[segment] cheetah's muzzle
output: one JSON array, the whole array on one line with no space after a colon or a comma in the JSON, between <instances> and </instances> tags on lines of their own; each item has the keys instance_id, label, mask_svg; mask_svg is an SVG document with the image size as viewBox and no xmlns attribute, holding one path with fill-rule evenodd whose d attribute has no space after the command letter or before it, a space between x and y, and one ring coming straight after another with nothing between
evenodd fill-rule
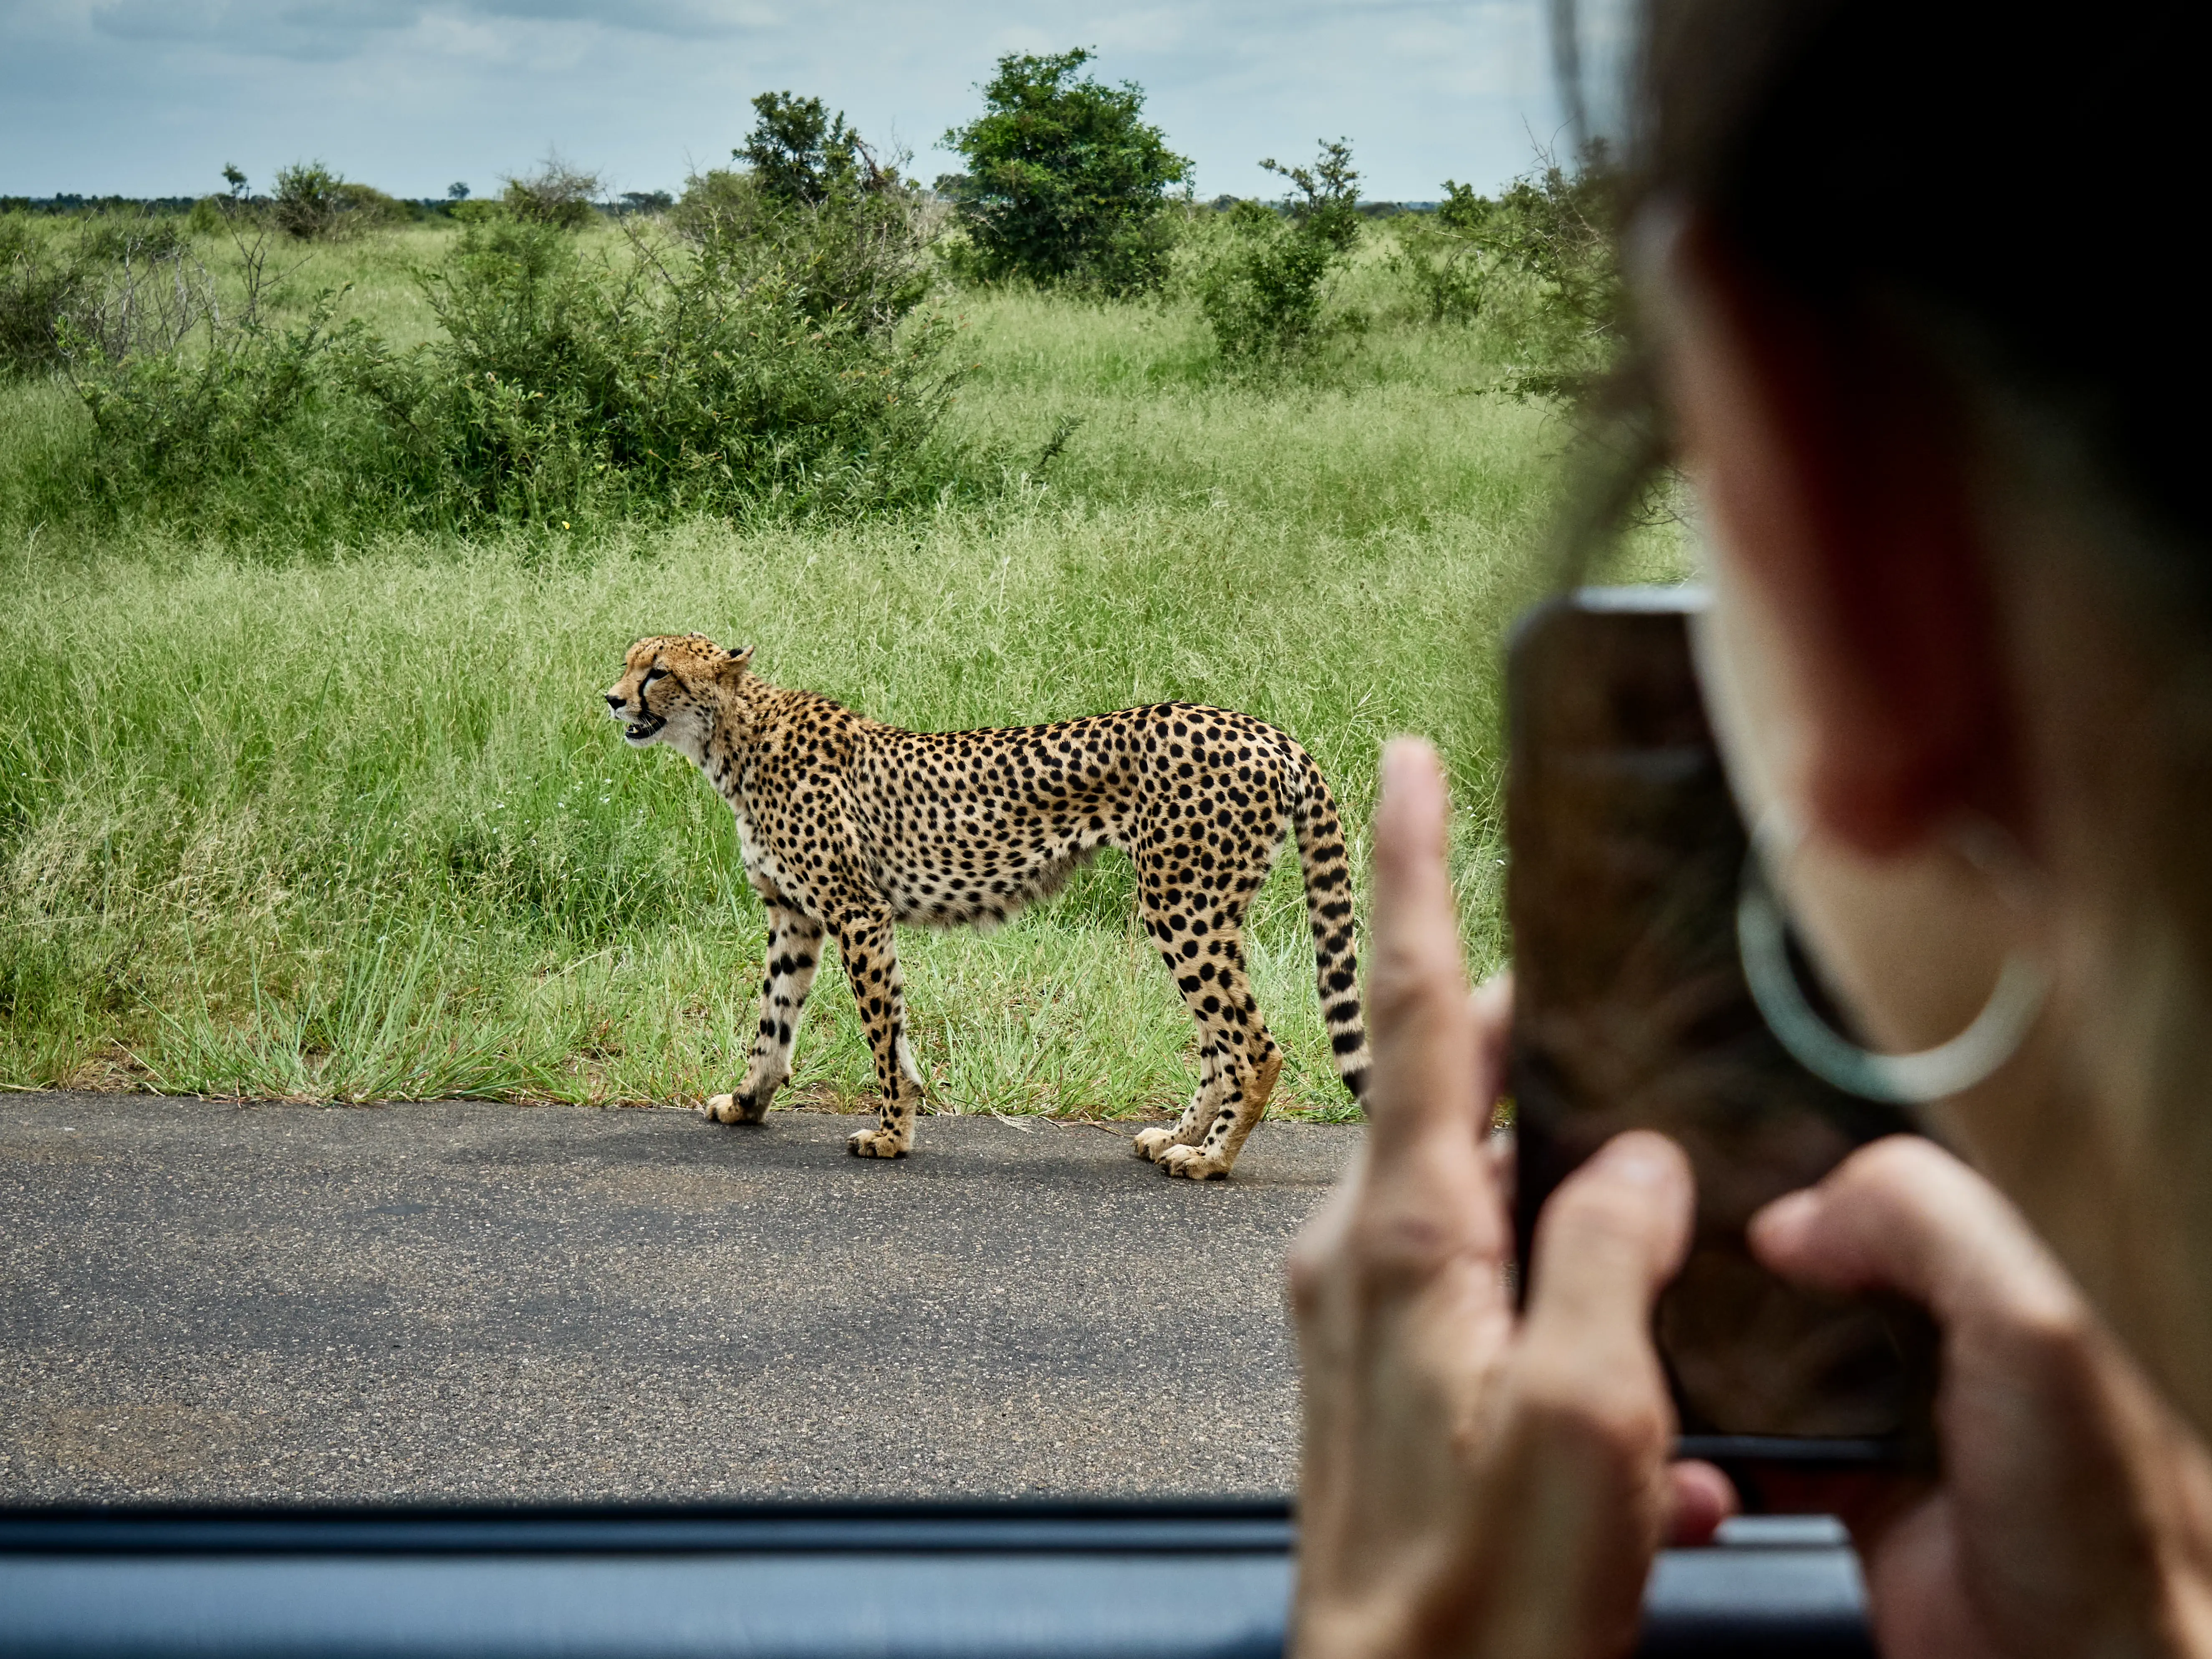
<instances>
[{"instance_id":1,"label":"cheetah's muzzle","mask_svg":"<svg viewBox=\"0 0 2212 1659\"><path fill-rule=\"evenodd\" d=\"M634 744L642 744L650 741L666 724L665 718L648 715L645 720L626 724L624 727L626 740Z\"/></svg>"}]
</instances>

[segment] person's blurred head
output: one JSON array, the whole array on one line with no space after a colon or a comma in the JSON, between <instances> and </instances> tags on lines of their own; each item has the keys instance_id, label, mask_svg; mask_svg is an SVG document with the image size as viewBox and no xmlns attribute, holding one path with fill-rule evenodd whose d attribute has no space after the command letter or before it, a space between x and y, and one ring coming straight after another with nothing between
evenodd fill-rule
<instances>
[{"instance_id":1,"label":"person's blurred head","mask_svg":"<svg viewBox=\"0 0 2212 1659\"><path fill-rule=\"evenodd\" d=\"M2212 502L2197 486L2207 347L2192 256L2203 31L2182 6L2113 3L2070 15L1895 0L1652 0L1628 159L1633 283L1681 460L1697 489L1716 603L1704 660L1739 786L1752 810L1792 815L1807 839L1784 881L1827 972L1878 1047L1929 1047L1969 1023L2008 951L2035 957L2053 981L2045 1013L2020 1058L1955 1104L1956 1132L2035 1217L2202 1425L2212 1425Z\"/></svg>"}]
</instances>

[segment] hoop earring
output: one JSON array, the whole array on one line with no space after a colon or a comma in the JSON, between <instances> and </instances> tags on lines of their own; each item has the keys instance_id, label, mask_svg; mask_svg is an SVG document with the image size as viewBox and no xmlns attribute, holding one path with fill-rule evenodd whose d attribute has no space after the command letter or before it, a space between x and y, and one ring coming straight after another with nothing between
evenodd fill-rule
<instances>
[{"instance_id":1,"label":"hoop earring","mask_svg":"<svg viewBox=\"0 0 2212 1659\"><path fill-rule=\"evenodd\" d=\"M1807 1070L1839 1089L1869 1100L1896 1105L1919 1105L1961 1092L1989 1078L2014 1055L2040 1010L2047 984L2042 970L2023 956L2008 954L1988 1001L1966 1030L1946 1042L1917 1053L1892 1055L1868 1050L1834 1030L1808 1002L1789 957L1786 921L1767 873L1796 850L1803 835L1777 810L1769 808L1754 830L1743 867L1736 913L1737 939L1743 971L1754 1002L1776 1039Z\"/></svg>"}]
</instances>

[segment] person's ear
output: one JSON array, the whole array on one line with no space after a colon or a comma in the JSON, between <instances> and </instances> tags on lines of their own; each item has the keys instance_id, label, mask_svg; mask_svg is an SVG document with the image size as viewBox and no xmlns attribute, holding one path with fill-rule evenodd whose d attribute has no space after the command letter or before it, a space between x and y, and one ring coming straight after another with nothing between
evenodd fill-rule
<instances>
[{"instance_id":1,"label":"person's ear","mask_svg":"<svg viewBox=\"0 0 2212 1659\"><path fill-rule=\"evenodd\" d=\"M1778 724L1769 781L1821 830L1870 855L1887 854L1924 837L1963 807L2009 822L2014 817L2008 720L1998 628L1972 497L1973 463L1966 425L1935 375L1893 331L1817 314L1751 272L1707 221L1651 214L1633 242L1638 299L1656 337L1662 391L1704 516L1714 580L1758 641L1761 705L1744 716Z\"/></svg>"}]
</instances>

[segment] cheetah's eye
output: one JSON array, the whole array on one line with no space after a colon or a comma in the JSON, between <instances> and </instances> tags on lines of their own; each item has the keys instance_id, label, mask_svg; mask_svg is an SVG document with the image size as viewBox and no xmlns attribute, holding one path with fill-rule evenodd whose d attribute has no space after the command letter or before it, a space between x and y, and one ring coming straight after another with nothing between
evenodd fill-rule
<instances>
[{"instance_id":1,"label":"cheetah's eye","mask_svg":"<svg viewBox=\"0 0 2212 1659\"><path fill-rule=\"evenodd\" d=\"M644 678L643 684L649 684L658 679L665 677L668 671L659 667L656 667L647 672Z\"/></svg>"}]
</instances>

